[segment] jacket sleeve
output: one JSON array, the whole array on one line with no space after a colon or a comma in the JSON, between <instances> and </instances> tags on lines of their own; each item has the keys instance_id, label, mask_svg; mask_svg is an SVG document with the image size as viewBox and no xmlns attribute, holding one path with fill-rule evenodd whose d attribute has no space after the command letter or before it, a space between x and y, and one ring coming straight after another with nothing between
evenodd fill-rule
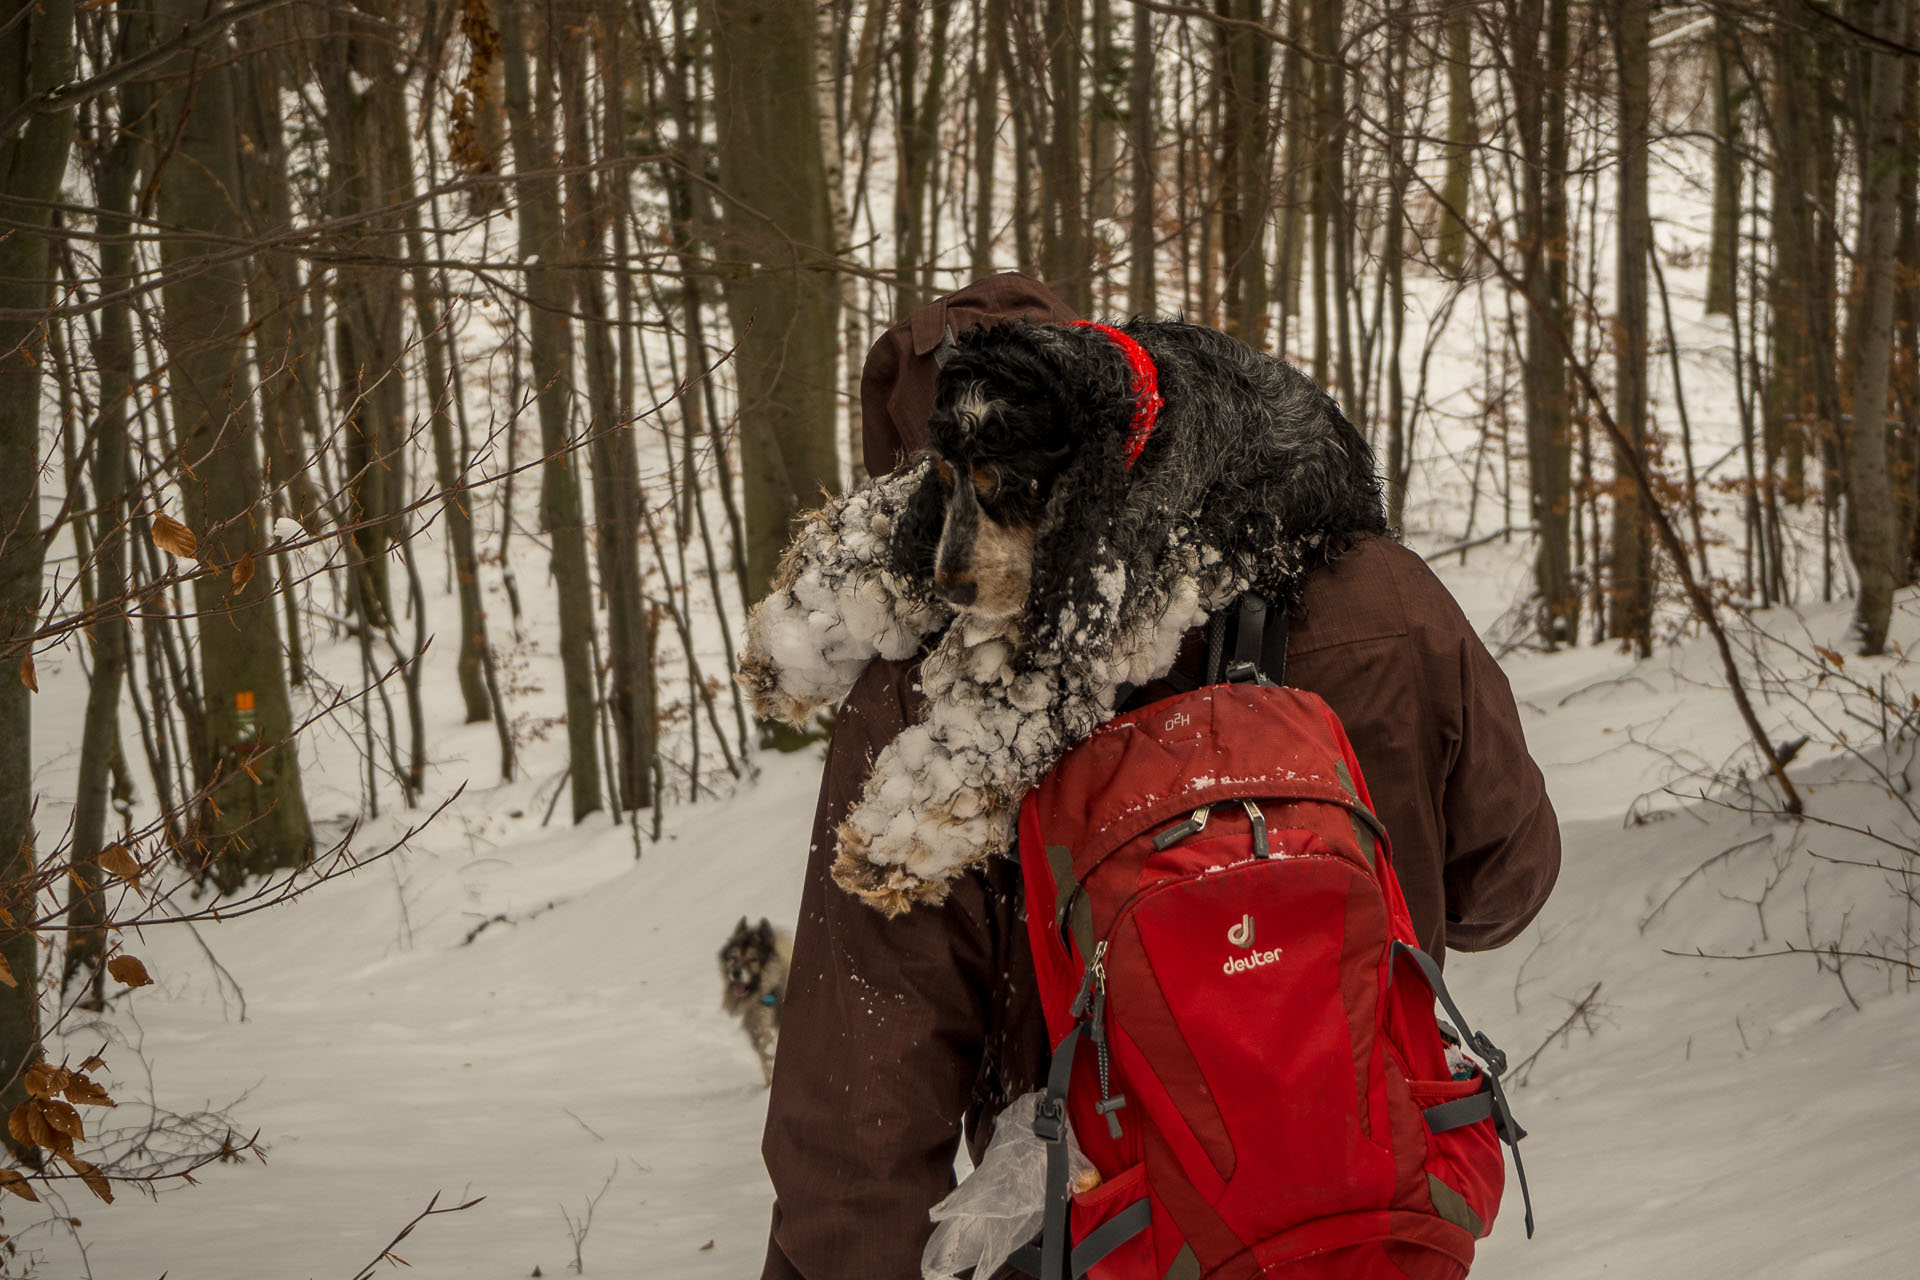
<instances>
[{"instance_id":1,"label":"jacket sleeve","mask_svg":"<svg viewBox=\"0 0 1920 1280\"><path fill-rule=\"evenodd\" d=\"M993 947L983 888L977 877L961 878L947 902L889 919L841 891L827 878L834 854L834 830L859 794L874 754L909 719L913 668L878 661L869 667L843 707L829 751L816 818L762 1149L776 1197L765 1278L823 1280L846 1276L915 1280L931 1225L926 1211L951 1189L961 1123L979 1073L992 989Z\"/></svg>"},{"instance_id":2,"label":"jacket sleeve","mask_svg":"<svg viewBox=\"0 0 1920 1280\"><path fill-rule=\"evenodd\" d=\"M1461 618L1459 735L1444 793L1446 938L1448 947L1466 952L1496 948L1517 936L1541 909L1556 880L1560 863L1560 831L1540 770L1528 752L1516 704L1505 676L1465 619Z\"/></svg>"}]
</instances>

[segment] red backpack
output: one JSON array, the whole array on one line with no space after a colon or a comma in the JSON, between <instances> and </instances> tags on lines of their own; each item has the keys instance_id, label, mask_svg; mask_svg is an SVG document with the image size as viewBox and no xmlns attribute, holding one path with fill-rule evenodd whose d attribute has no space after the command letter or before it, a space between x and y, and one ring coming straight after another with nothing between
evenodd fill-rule
<instances>
[{"instance_id":1,"label":"red backpack","mask_svg":"<svg viewBox=\"0 0 1920 1280\"><path fill-rule=\"evenodd\" d=\"M1319 696L1266 682L1257 668L1265 606L1251 596L1243 604L1229 677L1117 717L1062 759L1023 802L1019 830L1030 939L1055 1055L1034 1131L1049 1143L1046 1227L1012 1262L1044 1280L1458 1280L1493 1221L1504 1182L1501 1143L1520 1139L1498 1080L1505 1058L1464 1021L1415 938L1383 832L1341 723ZM1433 1004L1437 996L1487 1070L1465 1060L1456 1080ZM1100 1176L1093 1187L1068 1187L1067 1125ZM1284 626L1265 658L1277 676L1284 665ZM1223 638L1215 628L1209 672L1217 680Z\"/></svg>"}]
</instances>

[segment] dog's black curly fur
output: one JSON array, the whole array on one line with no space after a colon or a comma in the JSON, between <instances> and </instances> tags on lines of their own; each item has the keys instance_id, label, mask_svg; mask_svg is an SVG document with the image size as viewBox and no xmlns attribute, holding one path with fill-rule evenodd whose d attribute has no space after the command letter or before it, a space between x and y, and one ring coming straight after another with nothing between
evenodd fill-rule
<instances>
[{"instance_id":1,"label":"dog's black curly fur","mask_svg":"<svg viewBox=\"0 0 1920 1280\"><path fill-rule=\"evenodd\" d=\"M1136 319L1119 326L1153 357L1164 402L1151 438L1130 472L1124 453L1135 410L1133 375L1119 346L1095 328L1014 322L971 330L956 341L942 368L929 427L930 451L964 476L971 467L990 467L1000 479L980 507L997 522L1033 530L1032 578L1019 646L1031 661L1102 623L1098 578L1124 566L1128 592L1154 591L1153 564L1175 531L1184 526L1197 544L1222 552L1266 598L1291 608L1305 572L1359 534L1387 531L1372 450L1332 399L1299 370L1202 325ZM912 581L931 581L949 489L931 468L894 527L895 568Z\"/></svg>"}]
</instances>

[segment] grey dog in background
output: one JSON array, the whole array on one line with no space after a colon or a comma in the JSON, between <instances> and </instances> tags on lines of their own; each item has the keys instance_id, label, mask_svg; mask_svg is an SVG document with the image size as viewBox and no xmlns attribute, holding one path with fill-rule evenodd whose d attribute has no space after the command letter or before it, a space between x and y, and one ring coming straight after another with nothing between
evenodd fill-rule
<instances>
[{"instance_id":1,"label":"grey dog in background","mask_svg":"<svg viewBox=\"0 0 1920 1280\"><path fill-rule=\"evenodd\" d=\"M791 953L791 936L764 918L752 926L744 915L717 956L724 983L723 1010L739 1019L760 1061L765 1082L771 1082Z\"/></svg>"}]
</instances>

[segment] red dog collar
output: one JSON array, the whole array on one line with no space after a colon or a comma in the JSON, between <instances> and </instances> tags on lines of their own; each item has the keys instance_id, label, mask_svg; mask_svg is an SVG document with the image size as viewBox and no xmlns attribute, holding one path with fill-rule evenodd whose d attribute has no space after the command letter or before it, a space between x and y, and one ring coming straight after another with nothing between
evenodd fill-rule
<instances>
[{"instance_id":1,"label":"red dog collar","mask_svg":"<svg viewBox=\"0 0 1920 1280\"><path fill-rule=\"evenodd\" d=\"M1126 442L1125 462L1129 470L1143 450L1154 429L1158 413L1164 402L1158 390L1157 369L1151 357L1139 343L1117 328L1092 321L1080 320L1068 322L1074 326L1095 329L1103 334L1119 348L1132 372L1135 409Z\"/></svg>"}]
</instances>

